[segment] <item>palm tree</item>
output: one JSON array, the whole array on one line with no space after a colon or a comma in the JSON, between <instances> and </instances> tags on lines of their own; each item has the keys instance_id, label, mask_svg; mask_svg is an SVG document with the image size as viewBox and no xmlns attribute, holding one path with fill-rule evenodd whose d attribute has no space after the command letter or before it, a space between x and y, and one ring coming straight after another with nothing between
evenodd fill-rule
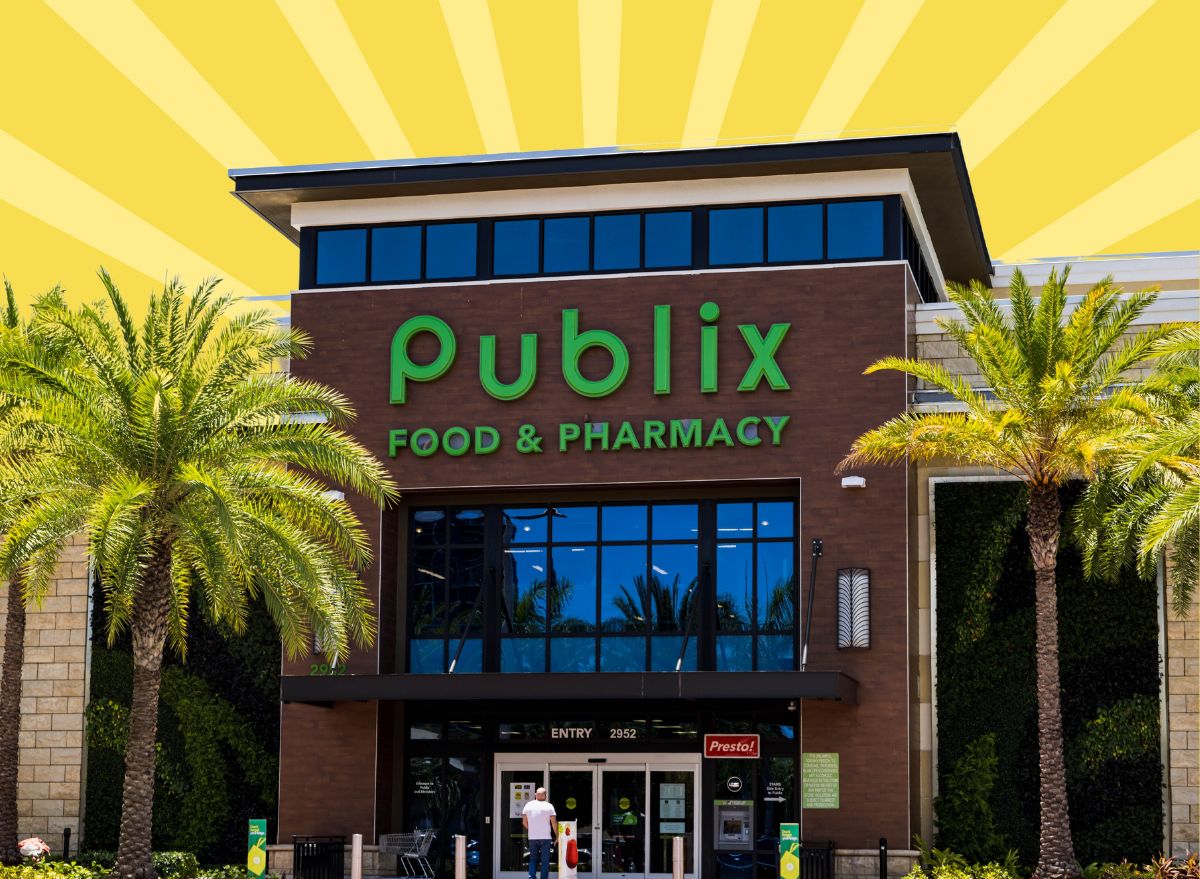
<instances>
[{"instance_id":1,"label":"palm tree","mask_svg":"<svg viewBox=\"0 0 1200 879\"><path fill-rule=\"evenodd\" d=\"M1156 369L1141 385L1141 391L1154 405L1131 413L1142 421L1138 429L1115 449L1115 462L1088 486L1072 517L1083 552L1086 572L1112 578L1124 564L1135 560L1143 576L1154 577L1158 564L1170 548L1173 610L1182 617L1191 605L1200 573L1200 325L1190 324L1177 328L1156 347Z\"/></svg>"},{"instance_id":2,"label":"palm tree","mask_svg":"<svg viewBox=\"0 0 1200 879\"><path fill-rule=\"evenodd\" d=\"M27 603L41 598L28 589L18 569L9 573L2 672L0 670L0 864L16 864L21 860L17 850L18 832L17 797L19 753L20 703L22 695L22 679ZM14 290L6 278L4 284L6 301L1 332L25 336L35 331L30 325L21 321ZM36 437L26 436L17 444L0 450L0 456L28 456L37 453ZM0 395L0 421L9 418L22 404L18 399ZM51 348L43 339L47 354L62 355L61 350ZM47 301L61 294L57 287L45 295ZM10 509L0 507L0 519L6 519Z\"/></svg>"},{"instance_id":3,"label":"palm tree","mask_svg":"<svg viewBox=\"0 0 1200 879\"><path fill-rule=\"evenodd\" d=\"M152 298L139 328L112 280L101 270L108 302L71 310L60 301L38 304L34 321L38 334L74 349L79 363L59 363L35 343L10 335L0 342L0 393L26 404L0 426L0 446L34 432L48 452L33 459L0 459L0 506L14 510L0 554L0 570L20 570L33 592L44 586L64 541L80 530L87 535L107 611L109 640L125 629L131 630L134 673L116 876L153 877L151 854L156 729L162 658L168 641L182 654L193 602L215 622L242 632L254 598L261 594L290 656L306 652L315 639L334 659L345 655L351 642L369 644L375 631L370 602L356 573L370 560L369 541L348 503L328 491L318 475L381 504L395 495L384 467L339 428L354 415L345 398L330 389L273 370L282 358L303 356L309 344L301 332L281 327L264 312L230 316L232 298L215 294L216 282L205 282L190 297L176 280Z\"/></svg>"},{"instance_id":4,"label":"palm tree","mask_svg":"<svg viewBox=\"0 0 1200 879\"><path fill-rule=\"evenodd\" d=\"M1123 296L1108 278L1092 288L1065 319L1067 272L1051 274L1037 302L1019 270L1010 281L1011 318L1006 316L983 284L951 285L949 296L961 309L966 321L944 321L943 328L975 362L994 400L934 362L892 357L878 361L865 371L895 370L907 373L950 394L960 411L906 412L858 438L840 466L938 459L991 468L1022 479L1028 490L1026 526L1035 573L1037 710L1040 762L1040 852L1034 879L1081 876L1073 852L1064 769L1059 670L1056 565L1061 526L1059 488L1067 481L1094 476L1100 452L1129 429L1129 409L1145 409L1145 401L1120 384L1124 372L1148 357L1166 329L1158 328L1121 340L1132 324L1154 299L1152 291Z\"/></svg>"}]
</instances>

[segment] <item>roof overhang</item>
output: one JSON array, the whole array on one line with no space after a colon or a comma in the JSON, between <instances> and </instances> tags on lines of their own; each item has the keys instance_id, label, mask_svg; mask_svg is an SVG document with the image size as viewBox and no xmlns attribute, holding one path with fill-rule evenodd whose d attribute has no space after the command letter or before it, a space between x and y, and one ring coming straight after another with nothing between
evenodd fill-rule
<instances>
[{"instance_id":1,"label":"roof overhang","mask_svg":"<svg viewBox=\"0 0 1200 879\"><path fill-rule=\"evenodd\" d=\"M953 280L988 279L992 269L957 133L935 134L655 151L608 149L454 157L230 170L235 195L291 240L298 241L298 233L291 223L291 207L296 203L467 192L696 179L887 169L907 169L944 276Z\"/></svg>"},{"instance_id":2,"label":"roof overhang","mask_svg":"<svg viewBox=\"0 0 1200 879\"><path fill-rule=\"evenodd\" d=\"M612 700L641 701L681 699L688 700L770 699L783 700L818 699L857 704L858 681L839 671L721 672L630 672L506 674L285 676L281 680L281 699L285 702L329 703L345 701L485 701Z\"/></svg>"}]
</instances>

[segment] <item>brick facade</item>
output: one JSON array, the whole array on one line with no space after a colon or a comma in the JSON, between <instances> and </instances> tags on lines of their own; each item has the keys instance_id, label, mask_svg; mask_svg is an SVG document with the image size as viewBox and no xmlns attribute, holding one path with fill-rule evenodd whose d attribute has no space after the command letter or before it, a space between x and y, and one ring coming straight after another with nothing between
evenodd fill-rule
<instances>
[{"instance_id":1,"label":"brick facade","mask_svg":"<svg viewBox=\"0 0 1200 879\"><path fill-rule=\"evenodd\" d=\"M65 550L53 582L40 606L28 610L22 690L18 797L19 835L41 835L57 853L61 850L64 827L72 829L72 850L76 849L82 824L84 757L83 737L87 684L89 574L85 539L77 536ZM0 586L0 650L3 645L7 583Z\"/></svg>"}]
</instances>

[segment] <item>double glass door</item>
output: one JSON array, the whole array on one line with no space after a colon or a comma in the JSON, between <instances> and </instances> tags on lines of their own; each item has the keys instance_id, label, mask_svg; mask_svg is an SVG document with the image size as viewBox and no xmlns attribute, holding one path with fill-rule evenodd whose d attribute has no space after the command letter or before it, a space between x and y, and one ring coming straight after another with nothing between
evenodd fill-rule
<instances>
[{"instance_id":1,"label":"double glass door","mask_svg":"<svg viewBox=\"0 0 1200 879\"><path fill-rule=\"evenodd\" d=\"M620 755L595 763L561 762L530 763L525 757L508 762L497 757L497 789L500 802L497 825L498 875L502 879L519 879L528 875L528 846L520 819L521 803L539 787L545 787L559 822L573 822L578 857L576 871L580 879L665 879L671 875L672 842L675 836L684 837L685 873L694 875L698 829L696 819L697 765L685 755L668 755L666 760L638 760L636 755ZM559 854L555 846L550 870L557 871Z\"/></svg>"}]
</instances>

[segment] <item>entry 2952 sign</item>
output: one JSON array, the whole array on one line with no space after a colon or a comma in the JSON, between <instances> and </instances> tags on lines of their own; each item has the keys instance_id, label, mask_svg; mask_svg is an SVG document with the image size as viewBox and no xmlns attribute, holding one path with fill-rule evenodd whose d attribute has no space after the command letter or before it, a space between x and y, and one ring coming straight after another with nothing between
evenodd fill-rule
<instances>
[{"instance_id":1,"label":"entry 2952 sign","mask_svg":"<svg viewBox=\"0 0 1200 879\"><path fill-rule=\"evenodd\" d=\"M646 721L603 721L599 723L593 722L553 722L548 725L548 736L551 740L584 741L604 740L608 741L631 740L638 740L646 737Z\"/></svg>"}]
</instances>

